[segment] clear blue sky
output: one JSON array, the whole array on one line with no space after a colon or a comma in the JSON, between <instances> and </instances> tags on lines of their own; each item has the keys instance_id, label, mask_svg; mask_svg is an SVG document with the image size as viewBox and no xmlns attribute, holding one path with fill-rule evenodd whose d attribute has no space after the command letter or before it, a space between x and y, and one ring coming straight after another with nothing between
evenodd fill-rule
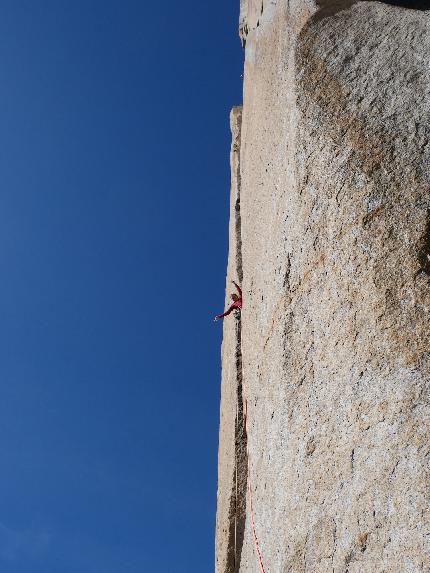
<instances>
[{"instance_id":1,"label":"clear blue sky","mask_svg":"<svg viewBox=\"0 0 430 573\"><path fill-rule=\"evenodd\" d=\"M3 0L0 12L0 383L0 572L7 573L203 573L213 571L221 326L211 319L223 306L227 240L229 177L229 109L241 101L242 52L237 34L238 0L203 2L121 0Z\"/></svg>"}]
</instances>

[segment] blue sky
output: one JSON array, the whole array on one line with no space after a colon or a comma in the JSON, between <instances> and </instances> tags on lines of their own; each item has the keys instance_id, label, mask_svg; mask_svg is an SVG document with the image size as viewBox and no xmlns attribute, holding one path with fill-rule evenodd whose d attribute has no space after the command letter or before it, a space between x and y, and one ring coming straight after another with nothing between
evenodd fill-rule
<instances>
[{"instance_id":1,"label":"blue sky","mask_svg":"<svg viewBox=\"0 0 430 573\"><path fill-rule=\"evenodd\" d=\"M216 6L195 0L187 3L128 0L4 0L0 10L0 455L0 572L5 573L201 573L213 570L221 325L212 323L212 316L222 310L227 249L230 138L228 121L229 109L241 102L242 52L237 34L238 0L221 0Z\"/></svg>"}]
</instances>

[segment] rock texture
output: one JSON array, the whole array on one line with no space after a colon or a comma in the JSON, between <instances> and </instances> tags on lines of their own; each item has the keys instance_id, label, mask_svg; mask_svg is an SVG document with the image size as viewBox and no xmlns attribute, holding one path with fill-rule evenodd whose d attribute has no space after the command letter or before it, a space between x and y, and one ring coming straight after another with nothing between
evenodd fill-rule
<instances>
[{"instance_id":1,"label":"rock texture","mask_svg":"<svg viewBox=\"0 0 430 573\"><path fill-rule=\"evenodd\" d=\"M430 261L430 155L429 132L430 98L430 13L418 1L413 9L375 2L283 0L242 0L239 30L245 48L244 107L232 110L232 182L228 279L243 282L244 304L240 319L230 316L224 322L216 555L216 573L261 573L253 544L246 488L247 477L246 438L248 445L255 521L266 573L398 573L430 571L430 560L427 543L430 536L429 501ZM248 436L243 432L242 380L248 389Z\"/></svg>"}]
</instances>

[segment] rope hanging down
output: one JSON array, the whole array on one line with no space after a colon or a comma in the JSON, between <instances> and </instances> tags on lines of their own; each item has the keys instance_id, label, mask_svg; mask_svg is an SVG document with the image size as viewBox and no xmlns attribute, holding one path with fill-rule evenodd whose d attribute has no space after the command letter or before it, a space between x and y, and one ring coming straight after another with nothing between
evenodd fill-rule
<instances>
[{"instance_id":1,"label":"rope hanging down","mask_svg":"<svg viewBox=\"0 0 430 573\"><path fill-rule=\"evenodd\" d=\"M266 573L256 530L252 498L252 491L250 465L249 438L248 425L248 418L247 414L248 406L243 373L243 363L241 318L242 298L242 291L239 285L234 281L232 281L238 292L231 295L232 303L227 310L223 313L215 316L215 321L225 317L234 312L237 319L240 325L239 337L242 378L242 398L244 425L244 431L246 438L247 472L247 486L249 505L250 520L252 531L255 549L261 573ZM236 510L234 530L234 565L236 570L237 523L237 501L238 497L237 486L237 475L238 470L237 463L237 458L235 454L235 470ZM237 402L236 404L236 421L238 414Z\"/></svg>"},{"instance_id":2,"label":"rope hanging down","mask_svg":"<svg viewBox=\"0 0 430 573\"><path fill-rule=\"evenodd\" d=\"M251 475L250 468L249 436L248 429L248 405L246 392L245 388L244 377L242 374L243 410L244 408L244 422L246 438L247 468L247 484L250 515L250 521L252 530L254 545L261 573L267 573L263 563L263 559L257 535L253 508L252 495ZM240 343L241 356L243 357L242 350L242 337Z\"/></svg>"}]
</instances>

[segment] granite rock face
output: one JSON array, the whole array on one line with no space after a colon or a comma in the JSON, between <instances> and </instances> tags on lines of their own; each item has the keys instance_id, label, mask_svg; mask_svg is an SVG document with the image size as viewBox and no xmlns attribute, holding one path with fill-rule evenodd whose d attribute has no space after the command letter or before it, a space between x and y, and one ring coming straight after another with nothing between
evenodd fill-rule
<instances>
[{"instance_id":1,"label":"granite rock face","mask_svg":"<svg viewBox=\"0 0 430 573\"><path fill-rule=\"evenodd\" d=\"M232 110L232 182L228 279L242 282L244 303L240 319L230 316L224 321L216 553L216 573L261 573L254 546L246 488L248 461L256 528L266 573L410 573L430 571L429 467L430 297L430 13L416 1L414 9L376 2L281 0L241 0L239 32L245 47L244 107ZM246 385L248 397L248 436L243 430L242 382Z\"/></svg>"}]
</instances>

